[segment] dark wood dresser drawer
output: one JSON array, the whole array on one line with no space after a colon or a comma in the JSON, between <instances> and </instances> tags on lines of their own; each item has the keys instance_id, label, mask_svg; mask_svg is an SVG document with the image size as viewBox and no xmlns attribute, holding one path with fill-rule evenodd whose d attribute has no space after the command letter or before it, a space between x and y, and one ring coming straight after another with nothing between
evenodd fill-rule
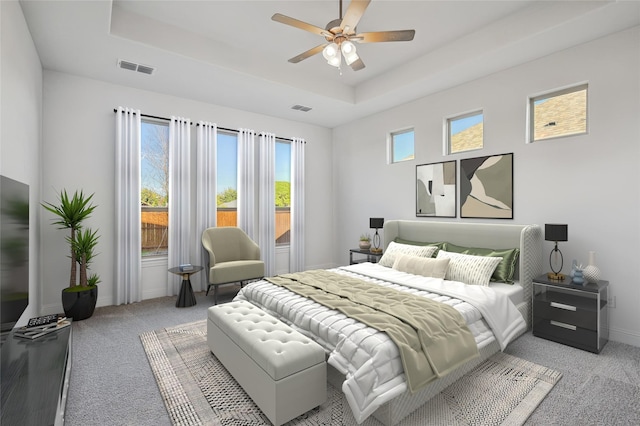
<instances>
[{"instance_id":1,"label":"dark wood dresser drawer","mask_svg":"<svg viewBox=\"0 0 640 426\"><path fill-rule=\"evenodd\" d=\"M565 301L545 300L543 298L534 300L536 316L538 316L542 319L555 320L560 322L569 324L586 329L596 331L598 326L597 321L596 302L591 303L588 307L582 306L574 301Z\"/></svg>"},{"instance_id":2,"label":"dark wood dresser drawer","mask_svg":"<svg viewBox=\"0 0 640 426\"><path fill-rule=\"evenodd\" d=\"M533 333L536 337L541 337L588 351L598 353L598 334L596 330L589 330L564 323L558 321L541 319L534 324Z\"/></svg>"}]
</instances>

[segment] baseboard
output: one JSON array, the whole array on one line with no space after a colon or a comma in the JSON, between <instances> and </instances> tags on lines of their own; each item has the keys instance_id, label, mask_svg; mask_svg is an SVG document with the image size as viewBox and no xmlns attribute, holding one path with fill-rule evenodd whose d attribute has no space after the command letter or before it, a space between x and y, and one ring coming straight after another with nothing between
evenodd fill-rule
<instances>
[{"instance_id":1,"label":"baseboard","mask_svg":"<svg viewBox=\"0 0 640 426\"><path fill-rule=\"evenodd\" d=\"M630 345L636 347L640 347L640 334L636 331L629 330L617 328L610 328L609 333L609 340Z\"/></svg>"}]
</instances>

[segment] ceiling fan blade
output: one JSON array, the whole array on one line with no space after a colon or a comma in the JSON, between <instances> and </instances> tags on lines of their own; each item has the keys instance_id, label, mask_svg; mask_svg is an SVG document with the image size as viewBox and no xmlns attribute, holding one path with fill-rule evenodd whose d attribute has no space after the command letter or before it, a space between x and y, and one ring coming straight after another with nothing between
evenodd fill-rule
<instances>
[{"instance_id":1,"label":"ceiling fan blade","mask_svg":"<svg viewBox=\"0 0 640 426\"><path fill-rule=\"evenodd\" d=\"M348 8L345 13L344 17L340 26L346 34L350 34L354 33L357 25L369 4L371 0L352 0Z\"/></svg>"},{"instance_id":2,"label":"ceiling fan blade","mask_svg":"<svg viewBox=\"0 0 640 426\"><path fill-rule=\"evenodd\" d=\"M324 29L302 21L277 13L270 18L274 21L310 32L314 34L320 35L326 37L333 37L333 34Z\"/></svg>"},{"instance_id":3,"label":"ceiling fan blade","mask_svg":"<svg viewBox=\"0 0 640 426\"><path fill-rule=\"evenodd\" d=\"M327 43L320 45L306 51L288 60L288 62L295 63L297 63L314 55L320 53L323 49L328 43Z\"/></svg>"},{"instance_id":4,"label":"ceiling fan blade","mask_svg":"<svg viewBox=\"0 0 640 426\"><path fill-rule=\"evenodd\" d=\"M353 71L357 71L362 69L365 68L363 61L359 58L350 65Z\"/></svg>"},{"instance_id":5,"label":"ceiling fan blade","mask_svg":"<svg viewBox=\"0 0 640 426\"><path fill-rule=\"evenodd\" d=\"M409 41L413 40L415 34L415 30L400 30L396 31L391 31L369 32L361 33L349 38L360 43L390 42L401 41Z\"/></svg>"}]
</instances>

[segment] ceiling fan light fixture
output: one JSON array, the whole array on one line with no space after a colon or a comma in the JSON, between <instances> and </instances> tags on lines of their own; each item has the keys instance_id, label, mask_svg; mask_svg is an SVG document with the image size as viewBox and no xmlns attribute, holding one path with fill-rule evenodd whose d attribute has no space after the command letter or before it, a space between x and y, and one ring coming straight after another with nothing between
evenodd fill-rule
<instances>
[{"instance_id":1,"label":"ceiling fan light fixture","mask_svg":"<svg viewBox=\"0 0 640 426\"><path fill-rule=\"evenodd\" d=\"M328 64L332 66L337 67L339 68L341 64L341 56L338 52L338 55L334 57L327 60Z\"/></svg>"},{"instance_id":2,"label":"ceiling fan light fixture","mask_svg":"<svg viewBox=\"0 0 640 426\"><path fill-rule=\"evenodd\" d=\"M359 59L359 57L355 51L354 50L351 54L347 55L345 55L345 62L350 66L351 64Z\"/></svg>"},{"instance_id":3,"label":"ceiling fan light fixture","mask_svg":"<svg viewBox=\"0 0 640 426\"><path fill-rule=\"evenodd\" d=\"M340 56L339 52L339 48L337 44L335 43L329 43L323 50L323 55L325 59L329 62L337 57L339 61Z\"/></svg>"},{"instance_id":4,"label":"ceiling fan light fixture","mask_svg":"<svg viewBox=\"0 0 640 426\"><path fill-rule=\"evenodd\" d=\"M347 40L342 43L340 47L342 52L346 59L350 54L355 54L356 50L355 46L351 41Z\"/></svg>"}]
</instances>

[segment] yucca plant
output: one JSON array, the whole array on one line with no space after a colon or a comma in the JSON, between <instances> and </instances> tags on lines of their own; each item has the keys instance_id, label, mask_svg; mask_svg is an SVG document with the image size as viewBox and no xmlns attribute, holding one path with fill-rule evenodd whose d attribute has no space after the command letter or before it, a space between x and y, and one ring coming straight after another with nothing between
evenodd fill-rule
<instances>
[{"instance_id":1,"label":"yucca plant","mask_svg":"<svg viewBox=\"0 0 640 426\"><path fill-rule=\"evenodd\" d=\"M58 229L70 229L70 236L66 238L70 245L71 268L69 286L74 288L77 284L77 253L73 246L76 244L76 234L82 227L82 222L92 214L96 207L90 203L94 195L85 196L83 191L75 191L72 197L69 197L66 190L62 190L58 198L58 204L46 202L41 204L44 208L57 216L57 220L52 221L54 225L58 225Z\"/></svg>"},{"instance_id":2,"label":"yucca plant","mask_svg":"<svg viewBox=\"0 0 640 426\"><path fill-rule=\"evenodd\" d=\"M75 237L75 241L71 241L70 237L67 237L68 243L69 241L75 254L76 260L80 267L80 273L79 275L80 281L79 285L84 287L96 285L99 280L98 276L94 274L91 276L91 280L89 283L87 272L88 266L91 262L96 254L94 250L97 244L99 236L97 234L98 231L93 231L89 228L85 229L79 229Z\"/></svg>"}]
</instances>

